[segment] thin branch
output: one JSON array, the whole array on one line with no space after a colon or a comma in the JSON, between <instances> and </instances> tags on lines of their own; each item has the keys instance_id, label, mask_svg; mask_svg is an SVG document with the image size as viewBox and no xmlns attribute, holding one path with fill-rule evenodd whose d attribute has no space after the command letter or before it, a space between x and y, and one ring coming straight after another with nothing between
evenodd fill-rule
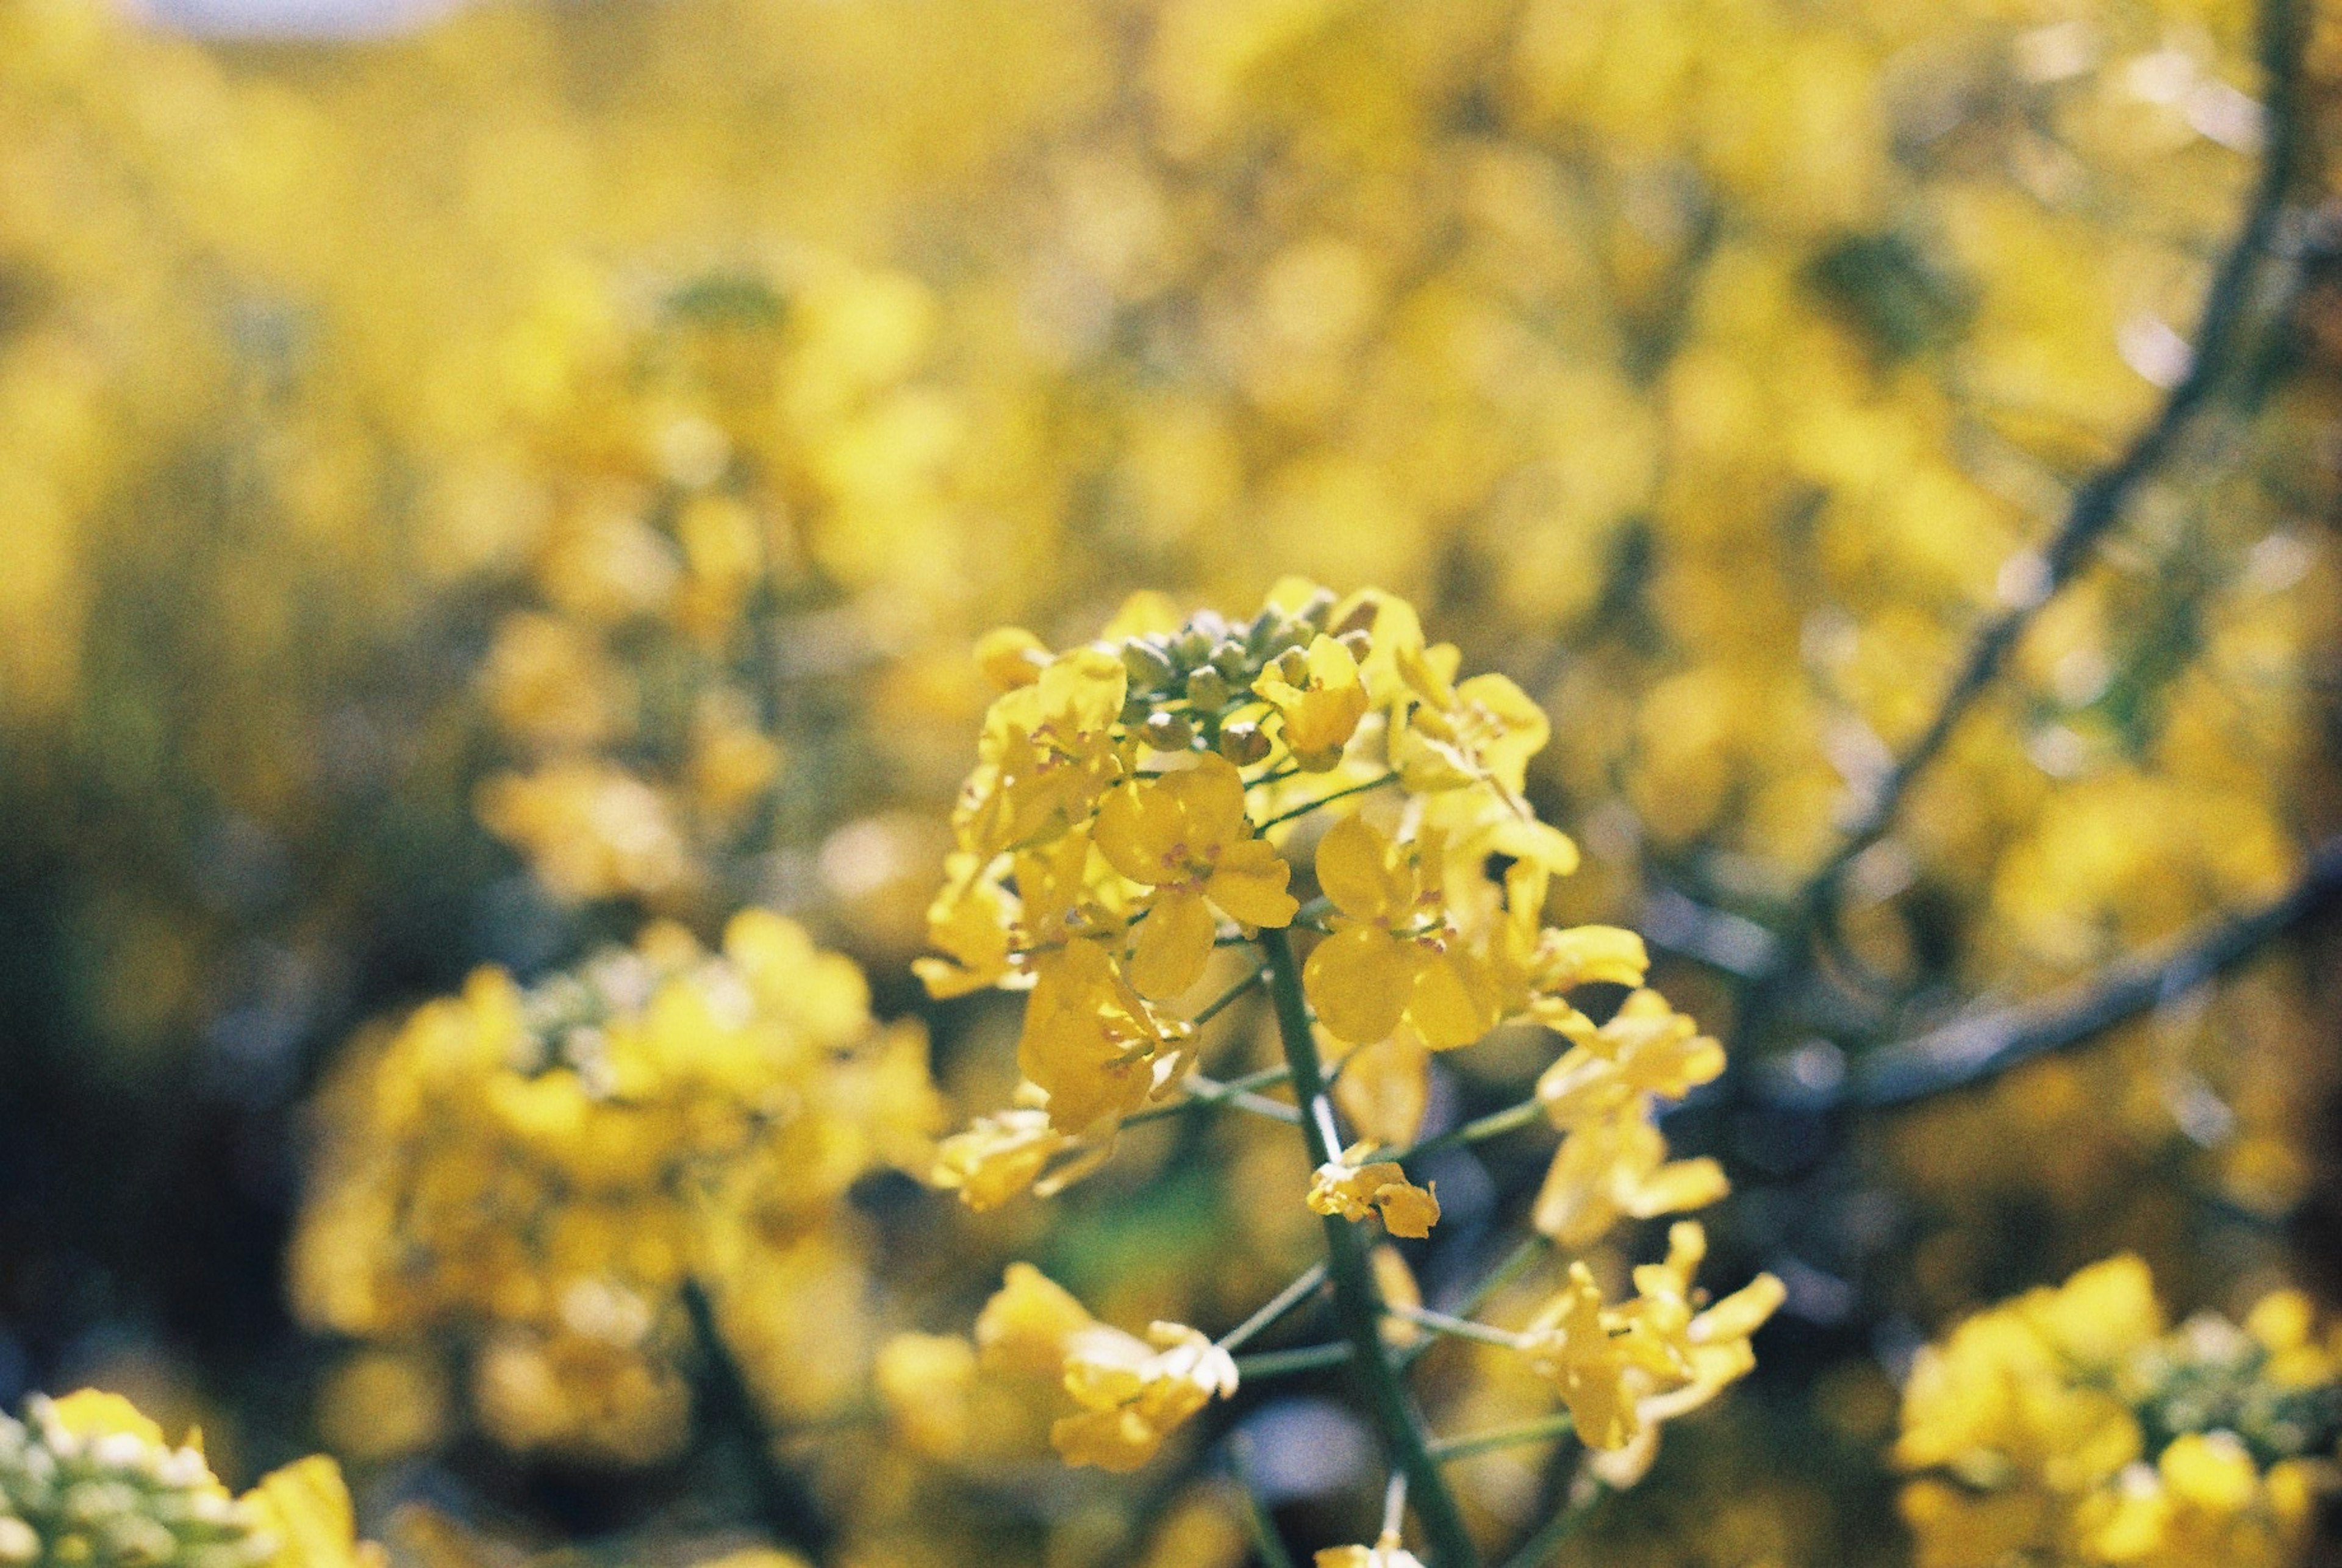
<instances>
[{"instance_id":1,"label":"thin branch","mask_svg":"<svg viewBox=\"0 0 2342 1568\"><path fill-rule=\"evenodd\" d=\"M1388 1315L1430 1329L1438 1333L1508 1349L1520 1349L1525 1342L1521 1334L1440 1312L1398 1303L1387 1303L1384 1309ZM1438 1445L1435 1443L1432 1448L1437 1453Z\"/></svg>"},{"instance_id":2,"label":"thin branch","mask_svg":"<svg viewBox=\"0 0 2342 1568\"><path fill-rule=\"evenodd\" d=\"M1232 1471L1246 1504L1246 1518L1256 1546L1266 1568L1295 1568L1295 1563L1254 1483L1252 1470L1252 1440L1240 1431L1229 1439L1229 1453Z\"/></svg>"},{"instance_id":3,"label":"thin branch","mask_svg":"<svg viewBox=\"0 0 2342 1568\"><path fill-rule=\"evenodd\" d=\"M1236 1356L1235 1362L1241 1382L1251 1383L1288 1374L1324 1370L1346 1363L1351 1358L1354 1347L1346 1342L1327 1343Z\"/></svg>"},{"instance_id":4,"label":"thin branch","mask_svg":"<svg viewBox=\"0 0 2342 1568\"><path fill-rule=\"evenodd\" d=\"M1573 1420L1566 1410L1533 1421L1445 1440L1433 1443L1433 1453L1443 1462L1449 1462L1483 1453L1566 1437L1575 1430Z\"/></svg>"},{"instance_id":5,"label":"thin branch","mask_svg":"<svg viewBox=\"0 0 2342 1568\"><path fill-rule=\"evenodd\" d=\"M1266 971L1256 970L1203 1008L1189 1022L1193 1026L1201 1027L1264 982Z\"/></svg>"},{"instance_id":6,"label":"thin branch","mask_svg":"<svg viewBox=\"0 0 2342 1568\"><path fill-rule=\"evenodd\" d=\"M1536 1533L1506 1563L1503 1568L1549 1568L1555 1553L1589 1517L1609 1491L1596 1483L1588 1486Z\"/></svg>"},{"instance_id":7,"label":"thin branch","mask_svg":"<svg viewBox=\"0 0 2342 1568\"><path fill-rule=\"evenodd\" d=\"M1987 1079L2041 1055L2093 1039L2118 1024L2157 1008L2257 955L2267 945L2331 906L2342 894L2342 835L2313 852L2297 880L2284 894L2259 908L2214 924L2173 948L2117 961L2087 984L2047 1002L1983 1012L1907 1041L1881 1047L1863 1059L1852 1075L1844 1098L1866 1109L1900 1105Z\"/></svg>"},{"instance_id":8,"label":"thin branch","mask_svg":"<svg viewBox=\"0 0 2342 1568\"><path fill-rule=\"evenodd\" d=\"M1458 1125L1435 1136L1422 1140L1396 1153L1377 1156L1383 1159L1403 1163L1442 1150L1486 1141L1538 1122L1543 1116L1542 1102L1533 1097Z\"/></svg>"},{"instance_id":9,"label":"thin branch","mask_svg":"<svg viewBox=\"0 0 2342 1568\"><path fill-rule=\"evenodd\" d=\"M1182 1082L1191 1103L1223 1105L1287 1124L1297 1124L1302 1117L1296 1106L1252 1093L1231 1083L1225 1083L1191 1072Z\"/></svg>"},{"instance_id":10,"label":"thin branch","mask_svg":"<svg viewBox=\"0 0 2342 1568\"><path fill-rule=\"evenodd\" d=\"M2018 643L2043 609L2067 585L2139 490L2182 442L2231 370L2246 355L2257 270L2272 250L2285 204L2305 163L2307 132L2301 78L2308 21L2301 0L2261 0L2259 30L2267 131L2265 155L2237 234L2221 258L2207 293L2187 370L2171 387L2156 415L2114 461L2093 474L2074 492L2060 526L2039 554L2028 591L1981 626L1927 727L1879 780L1835 850L1804 884L1793 905L1790 926L1743 1014L1749 1019L1764 1012L1770 996L1803 970L1813 928L1825 921L1837 885L1852 864L1889 832L1911 787L1945 748L1961 722L2000 675Z\"/></svg>"},{"instance_id":11,"label":"thin branch","mask_svg":"<svg viewBox=\"0 0 2342 1568\"><path fill-rule=\"evenodd\" d=\"M1220 1349L1232 1353L1314 1296L1325 1285L1327 1276L1327 1265L1322 1260L1306 1270L1243 1323L1216 1342Z\"/></svg>"},{"instance_id":12,"label":"thin branch","mask_svg":"<svg viewBox=\"0 0 2342 1568\"><path fill-rule=\"evenodd\" d=\"M1186 1092L1182 1098L1146 1107L1123 1117L1119 1125L1126 1128L1216 1105L1234 1095L1245 1094L1287 1081L1291 1074L1288 1066L1281 1064L1224 1081L1192 1075L1181 1082ZM1276 1102L1286 1112L1293 1108Z\"/></svg>"},{"instance_id":13,"label":"thin branch","mask_svg":"<svg viewBox=\"0 0 2342 1568\"><path fill-rule=\"evenodd\" d=\"M711 1298L699 1280L686 1277L679 1291L699 1360L700 1406L714 1429L735 1453L736 1461L744 1468L759 1522L777 1543L820 1554L831 1533L811 1496L796 1478L774 1460L774 1433L740 1365L721 1332Z\"/></svg>"},{"instance_id":14,"label":"thin branch","mask_svg":"<svg viewBox=\"0 0 2342 1568\"><path fill-rule=\"evenodd\" d=\"M1264 830L1306 814L1325 805L1346 797L1381 787L1397 781L1399 774L1394 771L1369 781L1338 790L1287 810L1259 824L1259 829Z\"/></svg>"}]
</instances>

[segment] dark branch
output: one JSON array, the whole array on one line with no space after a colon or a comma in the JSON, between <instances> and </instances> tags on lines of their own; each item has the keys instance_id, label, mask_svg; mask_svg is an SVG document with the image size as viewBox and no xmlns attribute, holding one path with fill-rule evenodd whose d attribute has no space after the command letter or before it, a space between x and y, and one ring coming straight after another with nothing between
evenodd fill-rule
<instances>
[{"instance_id":1,"label":"dark branch","mask_svg":"<svg viewBox=\"0 0 2342 1568\"><path fill-rule=\"evenodd\" d=\"M2048 1002L1981 1013L1913 1039L1880 1048L1865 1057L1850 1077L1847 1102L1867 1108L1901 1105L1990 1078L2041 1055L2077 1044L2159 1007L2255 957L2270 944L2329 907L2342 895L2342 836L2315 851L2297 881L2279 898L2256 910L2217 923L2174 948L2121 960L2084 986Z\"/></svg>"},{"instance_id":2,"label":"dark branch","mask_svg":"<svg viewBox=\"0 0 2342 1568\"><path fill-rule=\"evenodd\" d=\"M1826 926L1837 885L1852 864L1889 832L1911 787L1943 751L1962 721L1996 682L2027 628L2084 564L2140 488L2175 451L2234 368L2248 356L2256 282L2276 240L2286 200L2303 174L2308 133L2301 84L2308 20L2301 0L2262 0L2259 33L2267 129L2264 158L2239 230L2219 263L2207 294L2188 369L2169 390L2158 412L2117 459L2084 482L2071 498L2065 518L2042 551L2031 590L1980 627L1927 726L1876 784L1835 850L1801 887L1773 964L1757 980L1744 1017L1760 1015L1784 984L1803 972L1816 927Z\"/></svg>"},{"instance_id":3,"label":"dark branch","mask_svg":"<svg viewBox=\"0 0 2342 1568\"><path fill-rule=\"evenodd\" d=\"M697 1279L686 1279L680 1291L698 1358L697 1394L702 1413L717 1442L742 1473L759 1522L777 1543L814 1554L817 1562L829 1543L830 1531L810 1494L796 1477L779 1464L773 1452L773 1433L753 1388L722 1333L712 1302L704 1285Z\"/></svg>"}]
</instances>

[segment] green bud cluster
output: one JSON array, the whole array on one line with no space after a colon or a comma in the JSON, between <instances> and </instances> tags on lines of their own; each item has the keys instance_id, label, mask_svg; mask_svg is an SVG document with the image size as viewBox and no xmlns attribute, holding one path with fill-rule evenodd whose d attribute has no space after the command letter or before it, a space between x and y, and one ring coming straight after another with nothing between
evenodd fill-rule
<instances>
[{"instance_id":1,"label":"green bud cluster","mask_svg":"<svg viewBox=\"0 0 2342 1568\"><path fill-rule=\"evenodd\" d=\"M2129 1369L2133 1403L2151 1456L2185 1433L2226 1431L2241 1439L2262 1469L2284 1460L2332 1453L2342 1441L2342 1385L2327 1383L2304 1386L2281 1385L2268 1375L2269 1353L2259 1343L2227 1320L2207 1313L2191 1321Z\"/></svg>"},{"instance_id":2,"label":"green bud cluster","mask_svg":"<svg viewBox=\"0 0 2342 1568\"><path fill-rule=\"evenodd\" d=\"M1267 758L1272 744L1246 706L1256 701L1254 686L1271 673L1296 686L1306 677L1305 651L1316 637L1332 631L1363 657L1368 637L1364 628L1329 626L1336 599L1322 589L1290 612L1269 605L1249 621L1231 622L1212 610L1200 611L1176 632L1145 634L1126 641L1120 652L1129 681L1122 719L1157 751L1213 750L1242 767Z\"/></svg>"},{"instance_id":3,"label":"green bud cluster","mask_svg":"<svg viewBox=\"0 0 2342 1568\"><path fill-rule=\"evenodd\" d=\"M126 1432L83 1437L67 1430L45 1396L33 1395L22 1422L0 1414L0 1564L7 1568L256 1568L275 1554L275 1543L255 1524L249 1510L221 1490L200 1453L191 1447L165 1448Z\"/></svg>"}]
</instances>

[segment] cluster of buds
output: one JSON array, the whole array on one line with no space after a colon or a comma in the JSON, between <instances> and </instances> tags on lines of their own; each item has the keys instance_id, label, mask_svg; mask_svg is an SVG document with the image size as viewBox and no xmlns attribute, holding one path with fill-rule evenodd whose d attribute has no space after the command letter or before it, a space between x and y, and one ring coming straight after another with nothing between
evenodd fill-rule
<instances>
[{"instance_id":1,"label":"cluster of buds","mask_svg":"<svg viewBox=\"0 0 2342 1568\"><path fill-rule=\"evenodd\" d=\"M1313 658L1326 669L1319 684L1357 687L1356 668L1370 648L1371 609L1355 609L1340 625L1329 625L1337 603L1330 591L1319 589L1288 610L1271 603L1247 622L1231 623L1213 610L1199 611L1174 631L1143 634L1126 642L1119 652L1129 681L1121 722L1136 729L1150 748L1163 752L1213 751L1242 768L1266 760L1273 747L1257 708L1265 702L1285 712L1311 684ZM1328 769L1337 762L1348 732L1326 734L1315 746L1296 740L1288 731L1286 738L1300 765ZM1319 637L1328 638L1326 649L1316 650Z\"/></svg>"},{"instance_id":2,"label":"cluster of buds","mask_svg":"<svg viewBox=\"0 0 2342 1568\"><path fill-rule=\"evenodd\" d=\"M85 1390L57 1399L31 1395L22 1423L0 1415L0 1563L9 1568L388 1568L382 1547L355 1538L353 1505L340 1470L330 1457L314 1454L271 1473L242 1496L233 1496L212 1473L195 1433L175 1446L166 1442L158 1425L119 1394Z\"/></svg>"},{"instance_id":3,"label":"cluster of buds","mask_svg":"<svg viewBox=\"0 0 2342 1568\"><path fill-rule=\"evenodd\" d=\"M259 1494L235 1499L213 1473L195 1438L177 1446L165 1443L158 1427L119 1396L85 1391L59 1399L32 1394L21 1421L0 1415L0 1563L11 1568L262 1568L284 1558L280 1513Z\"/></svg>"}]
</instances>

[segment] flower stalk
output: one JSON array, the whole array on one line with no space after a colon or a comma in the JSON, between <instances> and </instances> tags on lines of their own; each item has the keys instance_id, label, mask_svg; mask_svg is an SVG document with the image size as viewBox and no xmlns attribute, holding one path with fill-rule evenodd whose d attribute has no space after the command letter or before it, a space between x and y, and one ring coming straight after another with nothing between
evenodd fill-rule
<instances>
[{"instance_id":1,"label":"flower stalk","mask_svg":"<svg viewBox=\"0 0 2342 1568\"><path fill-rule=\"evenodd\" d=\"M1336 1319L1350 1350L1349 1361L1386 1446L1394 1469L1406 1477L1408 1493L1427 1540L1434 1568L1479 1568L1480 1557L1434 1456L1415 1405L1386 1351L1379 1330L1384 1308L1362 1233L1347 1221L1329 1216L1325 1221L1328 1249L1328 1270ZM1264 930L1260 935L1267 963L1268 984L1296 1094L1302 1104L1314 1107L1326 1103L1326 1091L1298 964L1284 930ZM1302 1124L1316 1164L1336 1161L1343 1152L1324 1114L1311 1114Z\"/></svg>"}]
</instances>

